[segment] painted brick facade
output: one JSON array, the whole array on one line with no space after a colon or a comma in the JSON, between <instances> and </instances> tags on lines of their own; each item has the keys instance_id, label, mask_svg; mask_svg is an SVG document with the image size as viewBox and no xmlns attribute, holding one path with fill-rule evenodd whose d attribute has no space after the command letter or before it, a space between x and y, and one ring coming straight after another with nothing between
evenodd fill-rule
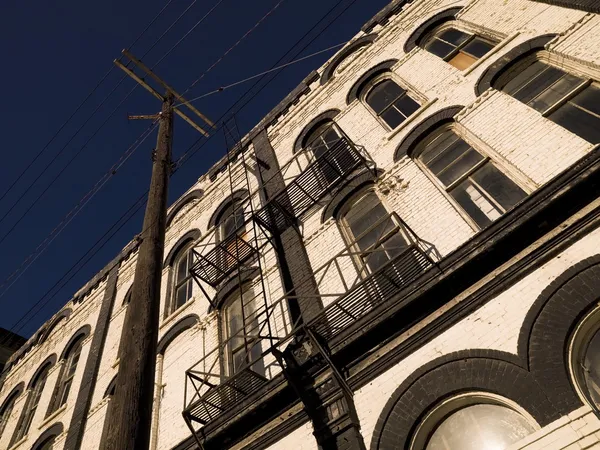
<instances>
[{"instance_id":1,"label":"painted brick facade","mask_svg":"<svg viewBox=\"0 0 600 450\"><path fill-rule=\"evenodd\" d=\"M598 148L501 91L489 87L477 96L477 87L489 68L516 48L541 36L552 35L545 49L550 61L600 81L600 18L592 13L528 0L426 0L406 3L395 1L377 19L370 33L377 36L342 61L325 83L313 75L298 97L279 107L240 142L245 151L228 164L225 158L206 174L170 209L166 234L151 450L195 448L196 444L181 413L196 398L210 393L214 386L195 391L185 370L211 373L210 382L217 387L232 382L225 354L232 351L223 342L229 324L224 306L243 275L239 269L215 286L195 282L185 304L174 309L178 257L192 245L202 256L224 241L218 226L219 212L236 195L244 202L248 218L279 193L269 186L292 186L296 177L310 169L313 160L306 151L294 152L309 123L322 114L329 114L351 142L366 152L378 172L353 173L314 205L288 230L284 249L279 248L263 225L248 222L245 239L261 243L261 253L245 261L247 272L260 268L261 276L249 275L252 290L264 303L269 325L256 335L265 379L260 391L236 397L236 403L207 422L192 426L207 449L220 448L281 449L358 448L382 449L409 448L422 416L454 392L443 392L444 381L462 391L487 389L498 376L498 396L506 396L534 419L537 430L509 448L515 450L600 448L600 422L597 411L570 380L566 399L552 400L536 367L535 345L524 330L540 325L535 312L552 286L581 264L591 267L600 247L597 169ZM111 390L119 365L119 350L136 261L136 240L31 338L6 367L0 391L0 408L20 389L0 438L0 448L29 449L56 426L54 449L69 448L69 429L75 421L84 423L82 449L100 449L110 413ZM356 269L356 255L350 252L338 211L354 190L371 186L388 213L396 213L417 237L431 264L381 304L366 306L364 315L347 326L351 335L322 342L333 368L304 331L315 329L323 306L330 321L342 296L365 281ZM528 199L483 231L412 154L427 126L449 110L460 112L451 115L455 132L528 193ZM496 40L497 46L463 72L418 46L406 52L404 47L425 22L452 8L460 8L455 17L457 27ZM362 76L380 63L387 64L389 77L420 101L420 108L392 131L370 110L361 96L351 96ZM60 374L65 346L78 330L89 327L67 403L49 417L45 416ZM92 380L82 377L97 326L110 270L117 268L116 290L97 371ZM27 388L34 374L54 352L55 358L29 432L18 442L11 441L30 392ZM85 417L73 417L78 392L93 381L90 406ZM274 181L262 177L273 173L255 153L278 164L282 171ZM292 373L294 359L315 369L302 379ZM503 384L501 380L520 380L540 396ZM281 339L280 354L268 349L268 333ZM300 314L302 334L290 339L295 313ZM592 291L599 285L586 271L581 289ZM296 387L303 385L310 395L297 396ZM442 285L456 289L445 299L443 290ZM420 383L431 384L416 398ZM453 370L473 375L463 380ZM228 264L222 255L215 263ZM483 275L472 275L479 265ZM501 367L506 376L492 372Z\"/></svg>"}]
</instances>

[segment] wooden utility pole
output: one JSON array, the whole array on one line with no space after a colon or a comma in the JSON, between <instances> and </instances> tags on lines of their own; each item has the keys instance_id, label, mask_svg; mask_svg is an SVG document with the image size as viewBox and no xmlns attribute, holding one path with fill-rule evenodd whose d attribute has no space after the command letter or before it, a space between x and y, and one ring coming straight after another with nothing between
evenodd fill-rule
<instances>
[{"instance_id":1,"label":"wooden utility pole","mask_svg":"<svg viewBox=\"0 0 600 450\"><path fill-rule=\"evenodd\" d=\"M173 95L168 92L164 99L159 119L159 130L156 149L153 155L153 167L148 200L146 208L130 302L127 308L121 343L121 352L115 393L109 405L108 432L102 448L106 450L121 450L148 449L150 440L154 387L159 315L161 276L162 275L166 218L168 182L171 170L171 153L173 129Z\"/></svg>"}]
</instances>

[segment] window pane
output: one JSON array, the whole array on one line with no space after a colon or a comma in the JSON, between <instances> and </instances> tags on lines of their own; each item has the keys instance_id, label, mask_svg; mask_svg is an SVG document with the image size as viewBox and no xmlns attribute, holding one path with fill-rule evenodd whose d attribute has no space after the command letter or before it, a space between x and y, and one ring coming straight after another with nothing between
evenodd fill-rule
<instances>
[{"instance_id":1,"label":"window pane","mask_svg":"<svg viewBox=\"0 0 600 450\"><path fill-rule=\"evenodd\" d=\"M553 67L544 64L545 68L541 72L537 73L535 77L526 82L521 89L514 93L513 97L522 102L527 104L545 90L561 78L565 73Z\"/></svg>"},{"instance_id":2,"label":"window pane","mask_svg":"<svg viewBox=\"0 0 600 450\"><path fill-rule=\"evenodd\" d=\"M552 106L571 92L575 88L583 82L581 78L573 76L569 74L565 74L556 82L529 103L530 106L539 111L542 112Z\"/></svg>"},{"instance_id":3,"label":"window pane","mask_svg":"<svg viewBox=\"0 0 600 450\"><path fill-rule=\"evenodd\" d=\"M600 333L597 332L590 341L586 350L585 357L583 363L583 372L588 392L592 401L598 406L600 406Z\"/></svg>"},{"instance_id":4,"label":"window pane","mask_svg":"<svg viewBox=\"0 0 600 450\"><path fill-rule=\"evenodd\" d=\"M394 107L401 111L403 115L407 117L414 113L420 106L417 102L407 95L403 95L398 99L394 102Z\"/></svg>"},{"instance_id":5,"label":"window pane","mask_svg":"<svg viewBox=\"0 0 600 450\"><path fill-rule=\"evenodd\" d=\"M569 102L562 106L555 112L548 117L551 120L591 143L600 143L600 119L597 117L573 105Z\"/></svg>"},{"instance_id":6,"label":"window pane","mask_svg":"<svg viewBox=\"0 0 600 450\"><path fill-rule=\"evenodd\" d=\"M504 449L517 442L535 431L535 429L525 418L515 411L504 406L487 404L479 404L466 407L455 412L445 419L438 427L432 435L425 450L447 450L451 449L472 450Z\"/></svg>"},{"instance_id":7,"label":"window pane","mask_svg":"<svg viewBox=\"0 0 600 450\"><path fill-rule=\"evenodd\" d=\"M545 85L539 86L537 79L542 73L549 69L548 65L540 61L536 61L524 68L509 81L502 89L506 93L520 100L523 98L528 101L548 86L547 84ZM532 92L519 94L521 90L531 91ZM554 81L560 77L559 75Z\"/></svg>"},{"instance_id":8,"label":"window pane","mask_svg":"<svg viewBox=\"0 0 600 450\"><path fill-rule=\"evenodd\" d=\"M589 111L595 114L600 115L600 88L594 85L591 85L581 92L574 97L571 102L576 104Z\"/></svg>"},{"instance_id":9,"label":"window pane","mask_svg":"<svg viewBox=\"0 0 600 450\"><path fill-rule=\"evenodd\" d=\"M451 130L447 130L438 134L432 141L428 143L426 147L420 155L419 159L423 162L429 167L430 162L434 159L454 142L459 139L457 135Z\"/></svg>"},{"instance_id":10,"label":"window pane","mask_svg":"<svg viewBox=\"0 0 600 450\"><path fill-rule=\"evenodd\" d=\"M441 32L436 36L441 39L447 42L453 44L457 46L467 40L470 36L470 35L461 31L451 28Z\"/></svg>"},{"instance_id":11,"label":"window pane","mask_svg":"<svg viewBox=\"0 0 600 450\"><path fill-rule=\"evenodd\" d=\"M482 188L497 202L507 211L521 200L526 197L526 193L504 174L500 171L492 164L488 162L474 173L471 177Z\"/></svg>"},{"instance_id":12,"label":"window pane","mask_svg":"<svg viewBox=\"0 0 600 450\"><path fill-rule=\"evenodd\" d=\"M429 42L427 42L424 48L431 53L438 56L443 59L447 57L451 53L455 50L455 47L447 43L441 41L433 37Z\"/></svg>"},{"instance_id":13,"label":"window pane","mask_svg":"<svg viewBox=\"0 0 600 450\"><path fill-rule=\"evenodd\" d=\"M401 95L406 92L391 80L385 80L374 87L367 96L366 101L369 106L379 115L382 111Z\"/></svg>"},{"instance_id":14,"label":"window pane","mask_svg":"<svg viewBox=\"0 0 600 450\"><path fill-rule=\"evenodd\" d=\"M176 296L176 305L175 309L177 309L186 303L187 299L187 283L185 283L177 289Z\"/></svg>"},{"instance_id":15,"label":"window pane","mask_svg":"<svg viewBox=\"0 0 600 450\"><path fill-rule=\"evenodd\" d=\"M466 44L461 50L473 56L478 59L482 57L486 54L493 48L495 44L489 42L477 37L475 37L472 41Z\"/></svg>"},{"instance_id":16,"label":"window pane","mask_svg":"<svg viewBox=\"0 0 600 450\"><path fill-rule=\"evenodd\" d=\"M455 188L450 193L465 211L476 223L480 228L484 228L501 215L501 213L489 200L485 198L483 194L471 181L467 179Z\"/></svg>"},{"instance_id":17,"label":"window pane","mask_svg":"<svg viewBox=\"0 0 600 450\"><path fill-rule=\"evenodd\" d=\"M464 70L473 64L477 59L461 51L458 53L448 61L448 63L460 70Z\"/></svg>"},{"instance_id":18,"label":"window pane","mask_svg":"<svg viewBox=\"0 0 600 450\"><path fill-rule=\"evenodd\" d=\"M387 110L381 114L381 117L391 129L395 129L399 125L405 120L404 116L393 107Z\"/></svg>"},{"instance_id":19,"label":"window pane","mask_svg":"<svg viewBox=\"0 0 600 450\"><path fill-rule=\"evenodd\" d=\"M177 278L176 282L179 283L187 277L188 273L188 269L187 265L188 259L186 254L185 256L180 259L177 265Z\"/></svg>"}]
</instances>

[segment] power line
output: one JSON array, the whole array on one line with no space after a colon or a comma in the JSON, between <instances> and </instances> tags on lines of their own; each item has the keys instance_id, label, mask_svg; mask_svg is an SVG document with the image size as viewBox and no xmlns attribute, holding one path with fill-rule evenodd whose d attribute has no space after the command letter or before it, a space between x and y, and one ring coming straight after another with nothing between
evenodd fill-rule
<instances>
[{"instance_id":1,"label":"power line","mask_svg":"<svg viewBox=\"0 0 600 450\"><path fill-rule=\"evenodd\" d=\"M35 306L41 304L49 293L60 283L60 280L42 296L42 297L11 329L13 332L15 326L24 320L26 321L16 330L21 330L25 325L30 322L49 301L55 297L66 284L70 280L79 273L91 258L101 250L110 240L133 216L132 214L116 231L112 233L104 243L90 257L68 280L64 282L56 292L44 302L38 310L30 317L25 320ZM273 69L278 64L315 29L325 20L327 16L339 6L345 0L338 0L336 4L325 13L303 36L298 39L286 53L275 62ZM214 134L207 138L198 148L194 149L202 137L195 141L178 160L174 173L201 148L213 138L216 134L217 129ZM219 122L237 106L264 78L263 78L254 83L216 122ZM69 272L75 268L77 264L93 251L93 247L113 229L124 216L122 216L81 258L77 261L61 279L65 279ZM278 72L269 80L244 103L238 108L234 114L239 112L246 106L275 78L282 72ZM326 30L345 12L358 0L352 0L351 3L321 30L321 34ZM320 33L313 38L292 57L295 58L319 37ZM138 199L128 210L125 214L134 209L140 200ZM142 196L143 197L147 194L147 190ZM136 211L142 206L138 206Z\"/></svg>"}]
</instances>

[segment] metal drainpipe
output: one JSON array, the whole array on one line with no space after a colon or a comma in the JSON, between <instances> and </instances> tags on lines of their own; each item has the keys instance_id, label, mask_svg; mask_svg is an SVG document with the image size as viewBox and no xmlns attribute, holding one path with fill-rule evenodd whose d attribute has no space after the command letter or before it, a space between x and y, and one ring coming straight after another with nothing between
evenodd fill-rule
<instances>
[{"instance_id":1,"label":"metal drainpipe","mask_svg":"<svg viewBox=\"0 0 600 450\"><path fill-rule=\"evenodd\" d=\"M161 403L162 393L163 358L163 354L158 354L156 361L156 369L157 371L155 381L155 392L153 404L152 423L150 446L150 450L156 450L158 446L158 436L159 416Z\"/></svg>"}]
</instances>

